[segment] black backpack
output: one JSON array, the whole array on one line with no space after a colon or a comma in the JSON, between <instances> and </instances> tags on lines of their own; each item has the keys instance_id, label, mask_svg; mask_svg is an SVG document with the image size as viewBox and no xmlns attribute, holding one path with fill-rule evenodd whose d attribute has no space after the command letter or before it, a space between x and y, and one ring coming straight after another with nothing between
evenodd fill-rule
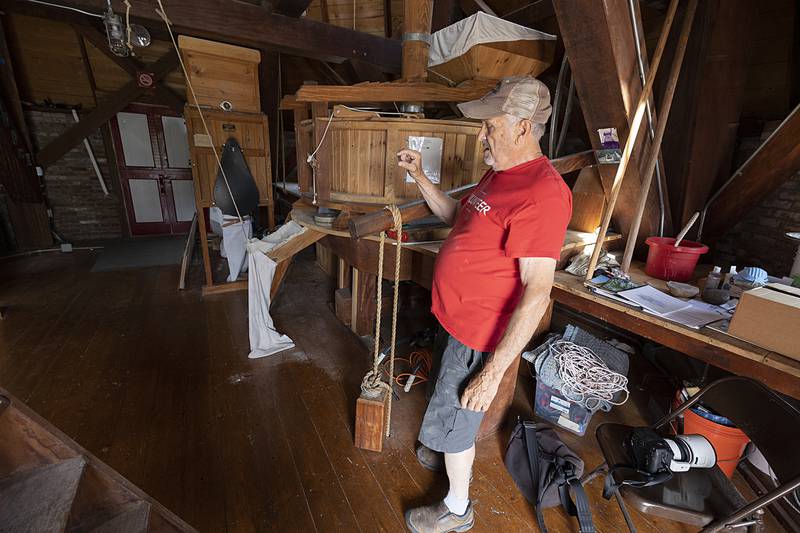
<instances>
[{"instance_id":1,"label":"black backpack","mask_svg":"<svg viewBox=\"0 0 800 533\"><path fill-rule=\"evenodd\" d=\"M546 425L518 419L508 444L505 459L506 467L519 489L530 503L535 506L538 524L541 533L547 533L542 512L543 508L553 507L560 504L569 515L577 517L581 533L595 533L589 502L580 480L584 467L583 461L562 442L554 430ZM575 500L570 497L570 488Z\"/></svg>"}]
</instances>

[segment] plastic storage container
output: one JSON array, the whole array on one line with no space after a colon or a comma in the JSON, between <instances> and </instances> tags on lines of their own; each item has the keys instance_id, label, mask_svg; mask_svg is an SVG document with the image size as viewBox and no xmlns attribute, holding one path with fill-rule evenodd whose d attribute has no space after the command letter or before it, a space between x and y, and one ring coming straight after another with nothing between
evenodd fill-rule
<instances>
[{"instance_id":1,"label":"plastic storage container","mask_svg":"<svg viewBox=\"0 0 800 533\"><path fill-rule=\"evenodd\" d=\"M558 390L545 384L542 379L537 379L534 410L536 415L546 420L578 435L583 436L592 417L593 413L576 403L569 400Z\"/></svg>"},{"instance_id":2,"label":"plastic storage container","mask_svg":"<svg viewBox=\"0 0 800 533\"><path fill-rule=\"evenodd\" d=\"M689 281L692 277L700 256L708 252L708 247L698 242L683 240L678 248L674 246L675 238L657 237L647 237L645 242L649 247L645 270L647 274L656 278L668 281L677 281L682 282Z\"/></svg>"}]
</instances>

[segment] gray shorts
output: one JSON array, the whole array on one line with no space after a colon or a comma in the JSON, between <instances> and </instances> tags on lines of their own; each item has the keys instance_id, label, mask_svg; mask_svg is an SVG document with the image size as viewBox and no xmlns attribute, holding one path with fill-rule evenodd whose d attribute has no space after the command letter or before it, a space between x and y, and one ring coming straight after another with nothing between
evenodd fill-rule
<instances>
[{"instance_id":1,"label":"gray shorts","mask_svg":"<svg viewBox=\"0 0 800 533\"><path fill-rule=\"evenodd\" d=\"M461 395L473 376L481 370L490 353L474 350L448 335L446 347L442 355L440 367L432 396L430 400L420 429L419 440L425 446L436 451L450 453L458 453L470 448L474 443L484 412L473 411L461 408Z\"/></svg>"}]
</instances>

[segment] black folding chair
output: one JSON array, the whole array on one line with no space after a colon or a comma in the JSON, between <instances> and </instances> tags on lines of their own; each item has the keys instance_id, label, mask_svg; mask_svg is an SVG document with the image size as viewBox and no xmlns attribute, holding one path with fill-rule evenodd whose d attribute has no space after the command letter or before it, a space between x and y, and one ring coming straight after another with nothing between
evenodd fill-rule
<instances>
[{"instance_id":1,"label":"black folding chair","mask_svg":"<svg viewBox=\"0 0 800 533\"><path fill-rule=\"evenodd\" d=\"M762 384L749 378L733 376L720 379L706 386L694 396L653 425L653 429L661 430L687 409L700 402L729 419L746 434L767 460L777 479L778 487L748 503L717 465L710 469L695 468L685 472L675 473L671 479L659 485L637 488L622 485L614 494L630 531L635 533L636 529L626 507L626 502L640 512L700 527L703 533L710 533L730 529L746 528L749 533L760 533L763 529L763 515L765 507L783 497L795 497L800 491L800 411ZM626 464L630 462L622 445L632 426L608 423L597 427L596 436L606 462L585 476L584 484L609 470L607 465ZM622 482L622 474L612 470L615 484Z\"/></svg>"}]
</instances>

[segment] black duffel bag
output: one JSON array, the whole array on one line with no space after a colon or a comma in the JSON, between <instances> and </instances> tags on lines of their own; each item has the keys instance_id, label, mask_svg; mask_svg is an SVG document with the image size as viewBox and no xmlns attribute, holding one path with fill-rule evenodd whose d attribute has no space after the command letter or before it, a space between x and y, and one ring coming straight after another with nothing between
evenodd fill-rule
<instances>
[{"instance_id":1,"label":"black duffel bag","mask_svg":"<svg viewBox=\"0 0 800 533\"><path fill-rule=\"evenodd\" d=\"M558 506L559 502L568 514L577 517L581 533L595 533L589 502L580 480L584 467L583 461L562 442L554 430L546 425L518 419L508 444L505 459L506 467L519 489L530 503L535 506L540 533L547 533L541 509ZM571 489L574 501L570 495Z\"/></svg>"}]
</instances>

